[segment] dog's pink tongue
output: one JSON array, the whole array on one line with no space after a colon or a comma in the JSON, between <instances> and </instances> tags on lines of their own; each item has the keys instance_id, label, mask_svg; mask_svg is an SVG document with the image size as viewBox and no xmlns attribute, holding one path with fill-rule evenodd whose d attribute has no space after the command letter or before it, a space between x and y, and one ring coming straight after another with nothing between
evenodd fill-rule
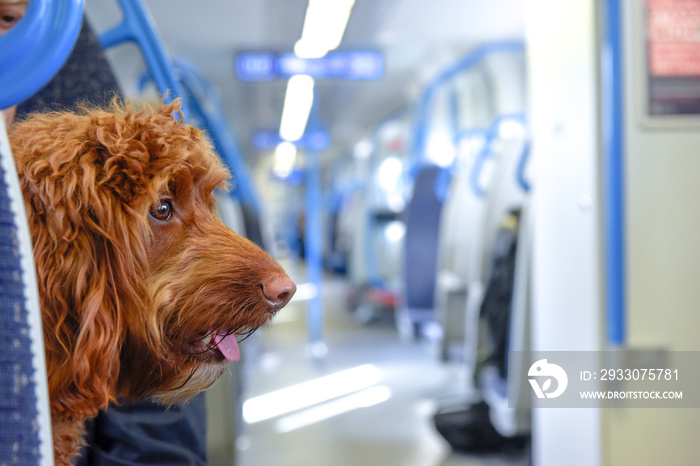
<instances>
[{"instance_id":1,"label":"dog's pink tongue","mask_svg":"<svg viewBox=\"0 0 700 466\"><path fill-rule=\"evenodd\" d=\"M230 361L238 361L240 358L240 351L235 334L215 333L212 336L214 344L215 344L224 357Z\"/></svg>"}]
</instances>

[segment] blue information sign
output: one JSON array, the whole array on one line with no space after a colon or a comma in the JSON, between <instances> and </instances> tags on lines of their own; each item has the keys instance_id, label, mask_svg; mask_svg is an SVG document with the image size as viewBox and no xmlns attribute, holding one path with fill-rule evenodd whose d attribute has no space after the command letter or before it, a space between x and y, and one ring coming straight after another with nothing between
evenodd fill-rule
<instances>
[{"instance_id":1,"label":"blue information sign","mask_svg":"<svg viewBox=\"0 0 700 466\"><path fill-rule=\"evenodd\" d=\"M235 62L235 69L237 77L243 81L267 81L275 79L277 75L276 69L277 55L271 52L243 52L237 55Z\"/></svg>"},{"instance_id":2,"label":"blue information sign","mask_svg":"<svg viewBox=\"0 0 700 466\"><path fill-rule=\"evenodd\" d=\"M345 79L354 80L371 80L380 78L384 71L384 57L379 51L344 51L342 52L332 52L320 58L310 59L299 58L294 53L252 52L243 52L238 54L235 61L236 76L243 81L268 81L278 78L284 78L299 74L305 74L317 78Z\"/></svg>"}]
</instances>

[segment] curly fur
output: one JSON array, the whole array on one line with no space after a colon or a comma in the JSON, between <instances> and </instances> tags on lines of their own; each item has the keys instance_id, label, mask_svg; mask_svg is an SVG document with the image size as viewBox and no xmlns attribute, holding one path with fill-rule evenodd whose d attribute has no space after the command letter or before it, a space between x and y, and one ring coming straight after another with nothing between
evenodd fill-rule
<instances>
[{"instance_id":1,"label":"curly fur","mask_svg":"<svg viewBox=\"0 0 700 466\"><path fill-rule=\"evenodd\" d=\"M42 311L56 464L68 464L80 447L84 422L115 401L153 397L167 404L184 401L212 384L229 365L207 338L214 330L242 335L263 325L292 295L295 287L276 263L257 246L228 229L214 215L213 189L224 186L229 176L200 131L181 122L178 102L140 111L115 101L109 109L86 108L77 113L60 112L34 115L11 128L10 137L25 200L34 249ZM266 297L263 284L272 278L282 281L288 292L274 305ZM172 216L166 220L155 219L152 208L165 202L172 206Z\"/></svg>"}]
</instances>

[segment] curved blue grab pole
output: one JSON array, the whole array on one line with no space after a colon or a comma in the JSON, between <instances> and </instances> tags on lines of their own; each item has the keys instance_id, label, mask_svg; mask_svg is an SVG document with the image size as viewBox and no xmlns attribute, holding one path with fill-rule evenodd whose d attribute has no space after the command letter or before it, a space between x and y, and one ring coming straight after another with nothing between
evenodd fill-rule
<instances>
[{"instance_id":1,"label":"curved blue grab pole","mask_svg":"<svg viewBox=\"0 0 700 466\"><path fill-rule=\"evenodd\" d=\"M466 71L479 63L487 57L494 54L511 53L522 53L525 49L523 41L501 41L481 45L442 72L427 85L417 104L417 111L413 142L413 165L418 166L423 158L427 144L429 111L436 93L444 84L460 73Z\"/></svg>"},{"instance_id":2,"label":"curved blue grab pole","mask_svg":"<svg viewBox=\"0 0 700 466\"><path fill-rule=\"evenodd\" d=\"M157 34L155 24L141 0L119 0L123 13L124 18L122 22L110 30L103 33L100 37L100 42L104 48L109 48L127 41L134 41L141 50L153 79L162 95L169 101L177 97L184 97L184 93L179 82L174 75L170 61L167 56L161 39ZM188 115L187 103L183 101L182 109L186 119Z\"/></svg>"},{"instance_id":3,"label":"curved blue grab pole","mask_svg":"<svg viewBox=\"0 0 700 466\"><path fill-rule=\"evenodd\" d=\"M24 18L11 30L0 37L0 109L7 108L25 100L45 86L61 68L72 51L80 32L83 15L83 0L31 0Z\"/></svg>"},{"instance_id":4,"label":"curved blue grab pole","mask_svg":"<svg viewBox=\"0 0 700 466\"><path fill-rule=\"evenodd\" d=\"M253 185L252 178L249 173L237 142L227 123L221 97L213 85L199 74L196 69L185 62L176 60L174 66L180 76L183 89L187 92L188 102L191 108L191 116L199 121L201 125L208 133L220 158L228 165L235 179L233 194L237 196L241 202L248 204L260 216L262 211L258 197Z\"/></svg>"}]
</instances>

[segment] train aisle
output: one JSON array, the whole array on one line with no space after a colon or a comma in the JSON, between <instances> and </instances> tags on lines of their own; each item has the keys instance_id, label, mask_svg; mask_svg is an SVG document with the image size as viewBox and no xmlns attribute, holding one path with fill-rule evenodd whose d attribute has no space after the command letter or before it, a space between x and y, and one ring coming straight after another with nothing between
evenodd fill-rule
<instances>
[{"instance_id":1,"label":"train aisle","mask_svg":"<svg viewBox=\"0 0 700 466\"><path fill-rule=\"evenodd\" d=\"M306 303L298 300L293 302L267 327L258 331L253 340L243 344L248 350L245 372L244 416L247 420L238 443L238 466L350 466L367 465L396 466L438 466L528 464L522 453L479 456L451 455L449 447L433 428L432 419L438 402L461 398L466 385L459 370L441 364L427 349L418 343L402 341L392 321L365 326L356 323L345 307L345 284L336 278L324 281L325 339L329 353L323 361L315 361L306 355Z\"/></svg>"}]
</instances>

